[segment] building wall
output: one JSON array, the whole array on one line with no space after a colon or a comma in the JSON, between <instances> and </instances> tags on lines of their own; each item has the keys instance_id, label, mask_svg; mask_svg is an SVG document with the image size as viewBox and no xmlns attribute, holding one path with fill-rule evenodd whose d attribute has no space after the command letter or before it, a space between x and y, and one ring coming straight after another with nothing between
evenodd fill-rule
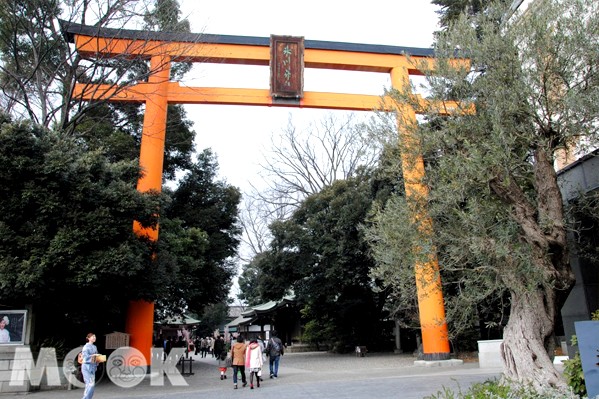
<instances>
[{"instance_id":1,"label":"building wall","mask_svg":"<svg viewBox=\"0 0 599 399\"><path fill-rule=\"evenodd\" d=\"M568 345L571 337L575 334L574 323L578 321L589 320L592 312L599 309L599 265L591 263L582 259L577 255L575 235L570 234L570 262L577 281L561 311L565 337ZM565 205L578 198L582 194L597 190L599 186L599 153L595 152L584 157L558 172L558 181ZM573 350L568 346L569 355L574 355ZM591 233L599 236L599 230Z\"/></svg>"}]
</instances>

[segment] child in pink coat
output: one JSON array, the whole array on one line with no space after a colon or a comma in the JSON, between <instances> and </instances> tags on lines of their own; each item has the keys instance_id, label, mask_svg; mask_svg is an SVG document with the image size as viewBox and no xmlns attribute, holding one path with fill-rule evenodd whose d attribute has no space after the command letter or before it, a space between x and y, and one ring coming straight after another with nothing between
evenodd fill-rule
<instances>
[{"instance_id":1,"label":"child in pink coat","mask_svg":"<svg viewBox=\"0 0 599 399\"><path fill-rule=\"evenodd\" d=\"M260 381L259 372L261 371L263 364L263 359L261 346L258 343L256 338L253 338L250 343L246 351L246 360L245 364L246 368L250 371L250 389L254 389L254 383L253 385L254 376L256 377L257 387L260 387Z\"/></svg>"}]
</instances>

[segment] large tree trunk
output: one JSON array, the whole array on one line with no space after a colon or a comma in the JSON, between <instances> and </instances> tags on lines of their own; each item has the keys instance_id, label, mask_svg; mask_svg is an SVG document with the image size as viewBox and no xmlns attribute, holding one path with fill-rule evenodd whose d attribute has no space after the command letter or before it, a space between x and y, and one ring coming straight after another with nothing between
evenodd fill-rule
<instances>
[{"instance_id":1,"label":"large tree trunk","mask_svg":"<svg viewBox=\"0 0 599 399\"><path fill-rule=\"evenodd\" d=\"M565 387L565 382L552 363L554 345L554 327L561 308L574 282L574 277L569 262L562 198L552 161L546 150L541 146L536 149L533 166L535 179L536 203L531 202L521 187L517 185L514 177L498 173L496 177L490 181L491 188L501 199L511 206L512 216L519 224L522 230L521 239L528 244L532 252L530 270L519 270L508 265L502 274L502 279L510 289L511 297L510 317L504 332L504 340L501 348L505 378L524 383L531 383L540 391L544 386Z\"/></svg>"},{"instance_id":2,"label":"large tree trunk","mask_svg":"<svg viewBox=\"0 0 599 399\"><path fill-rule=\"evenodd\" d=\"M511 292L511 311L509 320L504 332L503 343L501 347L501 354L504 365L504 375L506 379L523 383L531 383L538 389L549 386L556 387L565 387L566 384L554 366L549 352L554 348L553 333L555 314L555 298L551 289L545 291L541 288L535 291Z\"/></svg>"}]
</instances>

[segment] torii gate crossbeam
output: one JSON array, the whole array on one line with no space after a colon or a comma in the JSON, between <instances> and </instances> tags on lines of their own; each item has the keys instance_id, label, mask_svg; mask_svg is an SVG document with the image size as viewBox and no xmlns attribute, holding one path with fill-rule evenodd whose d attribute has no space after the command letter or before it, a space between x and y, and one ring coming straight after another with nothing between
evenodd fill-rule
<instances>
[{"instance_id":1,"label":"torii gate crossbeam","mask_svg":"<svg viewBox=\"0 0 599 399\"><path fill-rule=\"evenodd\" d=\"M162 168L168 104L218 104L313 108L371 111L377 109L398 111L398 118L416 124L416 112L407 105L398 105L391 101L382 101L380 96L341 93L303 92L303 80L301 83L301 95L284 98L273 95L273 82L270 89L260 89L185 87L176 82L169 81L171 63L176 61L252 65L269 65L273 68L272 38L120 30L100 28L62 22L62 29L68 40L74 43L80 55L89 59L112 57L144 58L150 61L150 75L147 81L127 87L77 83L72 98L84 101L112 101L145 102L146 106L140 153L140 165L145 172L138 182L138 191L162 190ZM424 62L429 68L434 65L433 51L429 49L316 41L302 39L302 80L304 68L319 68L386 73L390 75L393 88L402 89L411 75L422 75L414 66ZM418 292L419 310L425 360L449 359L449 345L437 255L433 255L426 261L415 264L416 283ZM130 345L138 349L150 362L154 308L152 303L137 301L130 304L127 322L127 332L131 334ZM402 168L408 200L417 201L427 198L428 191L423 182L424 168L422 157L402 156ZM417 148L418 144L398 120L401 139L406 145ZM135 233L146 235L153 240L158 240L158 229L143 229L134 222ZM412 216L429 230L432 224L428 215L420 213ZM456 105L442 104L451 108Z\"/></svg>"}]
</instances>

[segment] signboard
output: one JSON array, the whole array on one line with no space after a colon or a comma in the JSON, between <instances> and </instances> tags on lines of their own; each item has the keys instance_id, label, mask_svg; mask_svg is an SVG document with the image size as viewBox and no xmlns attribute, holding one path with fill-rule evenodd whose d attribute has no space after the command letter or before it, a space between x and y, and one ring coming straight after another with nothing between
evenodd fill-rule
<instances>
[{"instance_id":1,"label":"signboard","mask_svg":"<svg viewBox=\"0 0 599 399\"><path fill-rule=\"evenodd\" d=\"M270 43L270 65L271 79L270 92L272 99L301 99L303 95L304 50L304 41L303 37L282 36L276 36L272 35Z\"/></svg>"},{"instance_id":2,"label":"signboard","mask_svg":"<svg viewBox=\"0 0 599 399\"><path fill-rule=\"evenodd\" d=\"M105 349L116 349L129 346L130 334L119 332L113 332L105 335L106 340L105 345Z\"/></svg>"},{"instance_id":3,"label":"signboard","mask_svg":"<svg viewBox=\"0 0 599 399\"><path fill-rule=\"evenodd\" d=\"M599 321L581 321L575 323L576 336L578 341L578 345L581 358L588 398L594 398L599 395Z\"/></svg>"},{"instance_id":4,"label":"signboard","mask_svg":"<svg viewBox=\"0 0 599 399\"><path fill-rule=\"evenodd\" d=\"M24 344L26 330L27 310L0 310L0 345L11 345L16 344L20 345Z\"/></svg>"}]
</instances>

